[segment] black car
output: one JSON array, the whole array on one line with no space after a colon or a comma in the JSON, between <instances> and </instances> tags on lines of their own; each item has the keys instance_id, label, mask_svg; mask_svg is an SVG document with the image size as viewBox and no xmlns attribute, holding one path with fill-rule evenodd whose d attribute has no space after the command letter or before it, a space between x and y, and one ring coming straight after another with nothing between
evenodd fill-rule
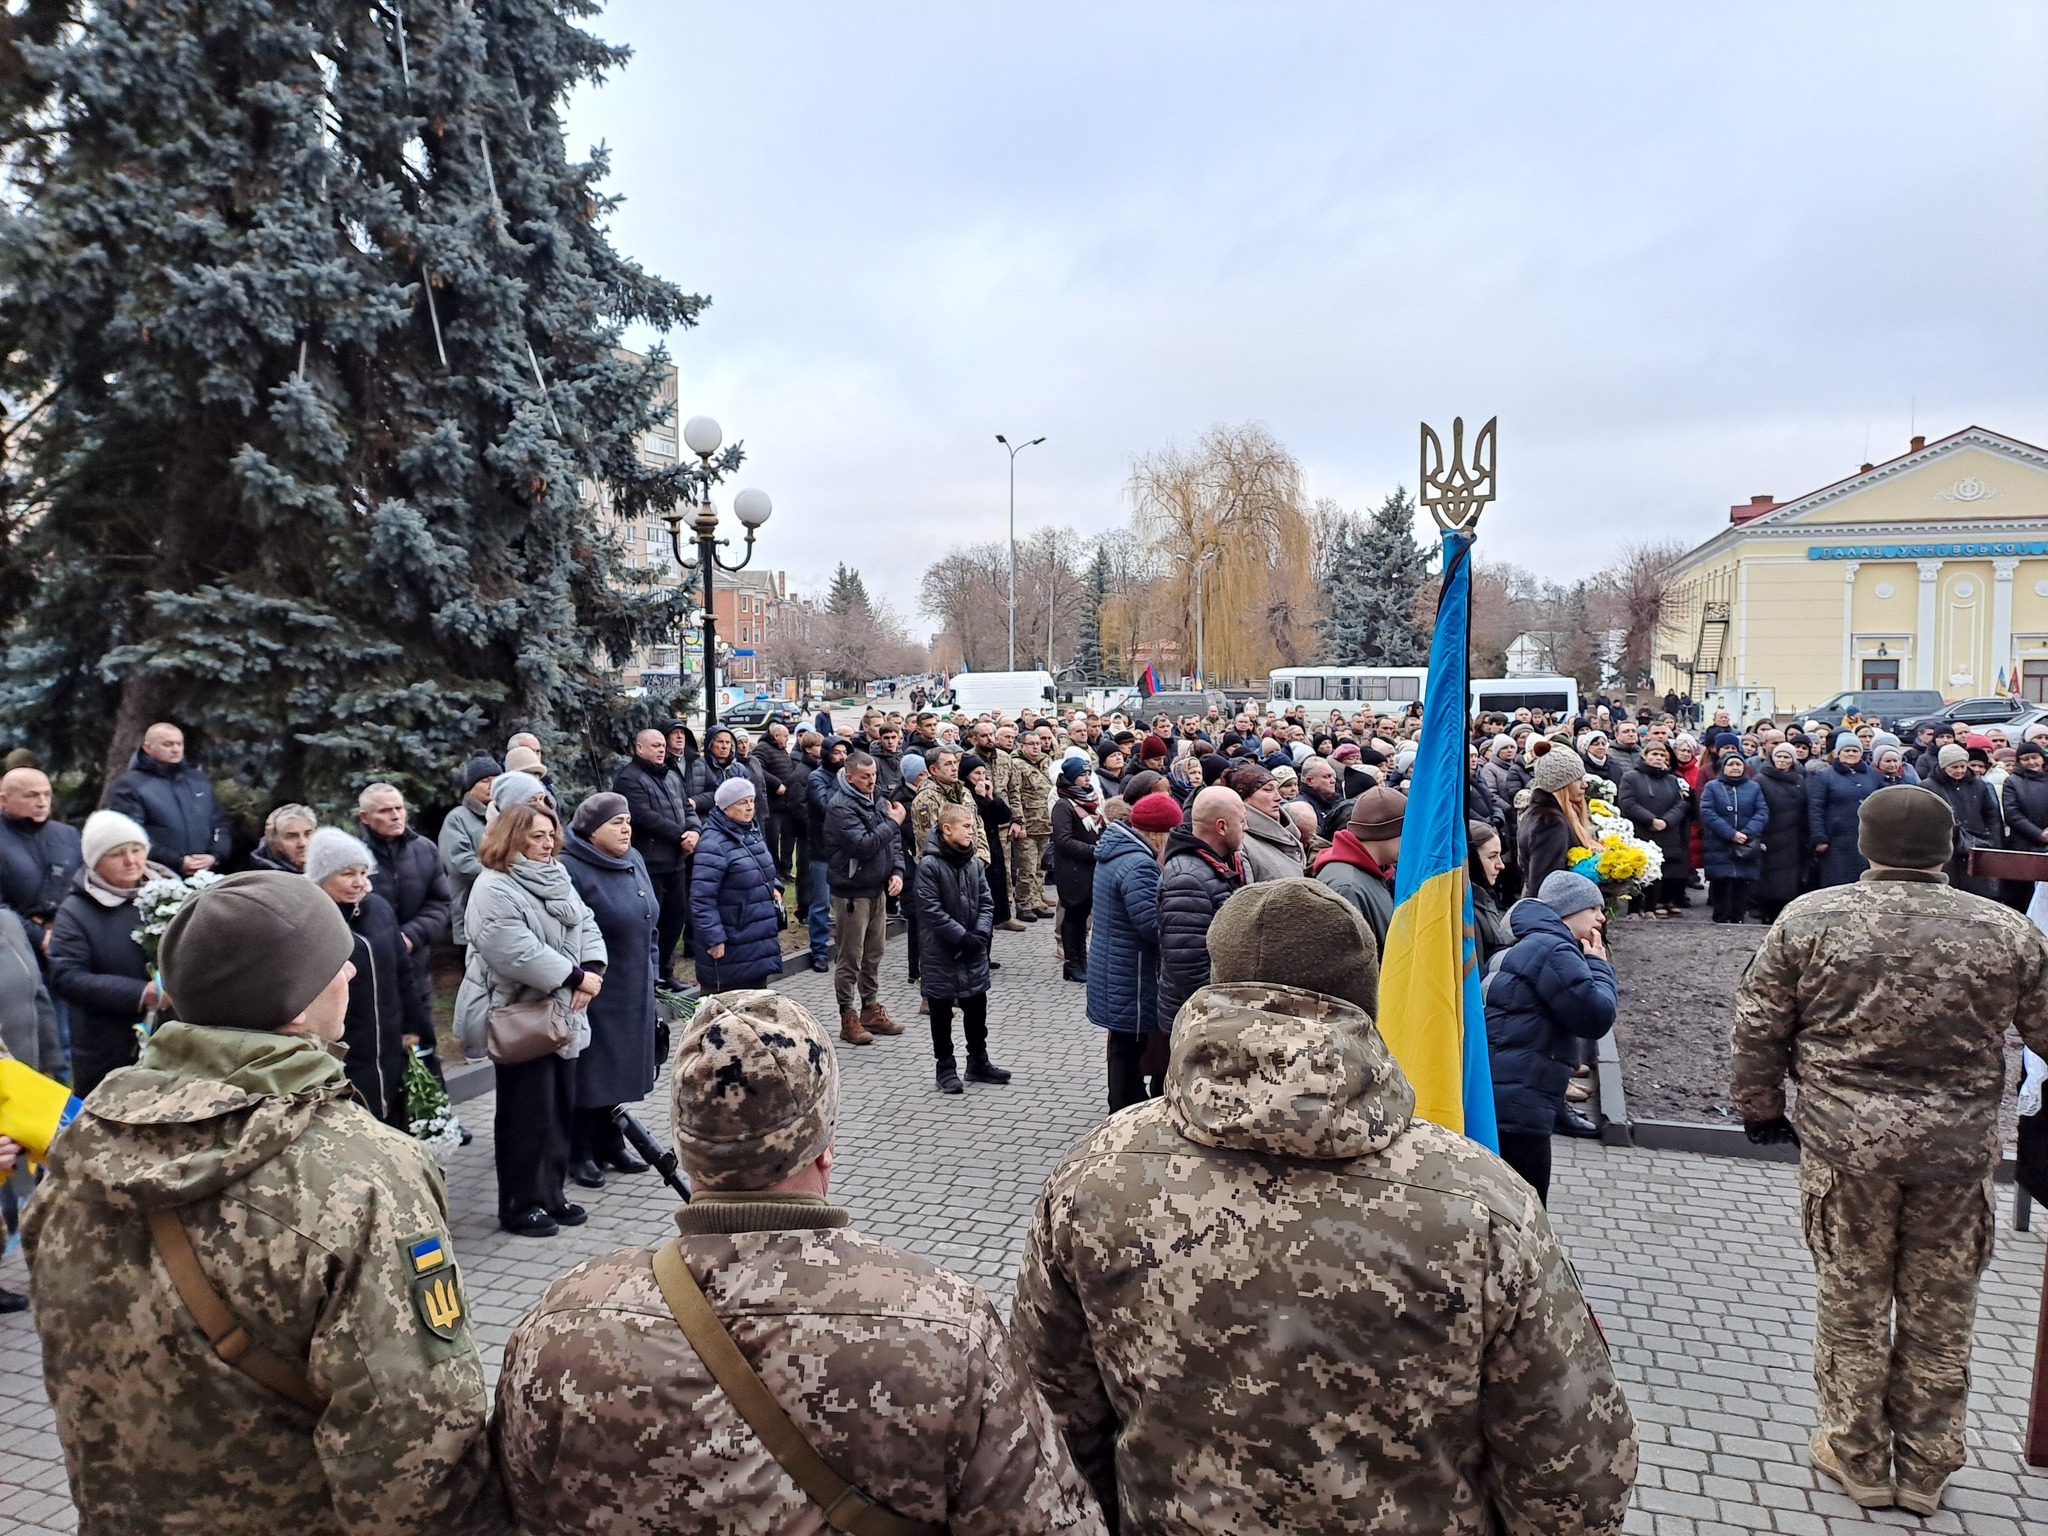
<instances>
[{"instance_id":1,"label":"black car","mask_svg":"<svg viewBox=\"0 0 2048 1536\"><path fill-rule=\"evenodd\" d=\"M719 724L753 730L761 730L778 721L793 731L803 729L803 719L791 706L774 700L742 700L719 713Z\"/></svg>"},{"instance_id":2,"label":"black car","mask_svg":"<svg viewBox=\"0 0 2048 1536\"><path fill-rule=\"evenodd\" d=\"M1916 713L1893 722L1894 728L1903 738L1909 736L1923 724L1940 725L1945 722L1960 727L1980 728L1987 725L2007 726L2031 712L2035 706L2006 696L1988 696L1962 699L1945 704L1938 710Z\"/></svg>"}]
</instances>

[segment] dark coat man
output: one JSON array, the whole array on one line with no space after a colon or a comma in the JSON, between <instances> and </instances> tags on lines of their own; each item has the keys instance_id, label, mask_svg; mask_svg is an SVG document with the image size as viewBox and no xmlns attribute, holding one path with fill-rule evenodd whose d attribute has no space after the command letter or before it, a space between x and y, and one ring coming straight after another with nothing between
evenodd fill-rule
<instances>
[{"instance_id":1,"label":"dark coat man","mask_svg":"<svg viewBox=\"0 0 2048 1536\"><path fill-rule=\"evenodd\" d=\"M150 836L149 859L183 876L224 864L232 848L229 827L207 775L185 761L183 732L176 726L159 722L149 727L142 746L132 756L129 771L118 777L108 791L104 807L119 812L141 824Z\"/></svg>"},{"instance_id":2,"label":"dark coat man","mask_svg":"<svg viewBox=\"0 0 2048 1536\"><path fill-rule=\"evenodd\" d=\"M861 897L883 894L891 879L903 874L904 865L898 824L884 811L882 796L849 792L842 780L833 794L825 815L824 842L829 851L829 887L834 897Z\"/></svg>"},{"instance_id":3,"label":"dark coat man","mask_svg":"<svg viewBox=\"0 0 2048 1536\"><path fill-rule=\"evenodd\" d=\"M0 900L15 913L25 930L31 947L40 959L55 910L70 889L83 862L79 829L54 820L49 779L37 769L20 767L0 778Z\"/></svg>"},{"instance_id":4,"label":"dark coat man","mask_svg":"<svg viewBox=\"0 0 2048 1536\"><path fill-rule=\"evenodd\" d=\"M1175 1015L1190 995L1209 982L1210 969L1207 937L1210 924L1227 899L1248 881L1239 851L1245 832L1244 802L1229 789L1214 785L1194 796L1187 824L1169 835L1162 863L1157 902L1160 961L1158 1016L1160 1030L1170 1033Z\"/></svg>"},{"instance_id":5,"label":"dark coat man","mask_svg":"<svg viewBox=\"0 0 2048 1536\"><path fill-rule=\"evenodd\" d=\"M675 948L687 926L689 902L689 861L702 831L703 822L688 792L684 766L669 750L663 734L651 728L637 734L632 758L615 777L612 789L626 800L633 827L633 849L640 857L659 904L656 940L657 975L664 981L671 981Z\"/></svg>"},{"instance_id":6,"label":"dark coat man","mask_svg":"<svg viewBox=\"0 0 2048 1536\"><path fill-rule=\"evenodd\" d=\"M453 899L437 845L407 826L405 802L397 789L388 785L371 785L362 792L359 814L361 833L375 860L371 869L372 888L389 903L397 919L408 970L405 982L418 999L423 1017L431 1018L431 946L449 933ZM434 1036L430 1029L419 1042L430 1056L434 1054Z\"/></svg>"}]
</instances>

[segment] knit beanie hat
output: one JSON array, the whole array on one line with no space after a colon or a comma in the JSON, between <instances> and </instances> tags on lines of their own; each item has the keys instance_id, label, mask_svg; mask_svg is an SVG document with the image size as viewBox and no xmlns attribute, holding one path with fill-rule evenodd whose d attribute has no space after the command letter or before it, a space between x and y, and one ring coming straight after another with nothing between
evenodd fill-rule
<instances>
[{"instance_id":1,"label":"knit beanie hat","mask_svg":"<svg viewBox=\"0 0 2048 1536\"><path fill-rule=\"evenodd\" d=\"M1568 747L1553 743L1536 758L1532 773L1533 787L1555 794L1584 779L1585 775L1584 765L1578 754Z\"/></svg>"},{"instance_id":2,"label":"knit beanie hat","mask_svg":"<svg viewBox=\"0 0 2048 1536\"><path fill-rule=\"evenodd\" d=\"M290 1023L335 979L354 951L354 937L337 904L310 880L280 872L252 871L229 876L189 897L176 912L159 944L163 991L185 1023L270 1032ZM336 829L325 829L349 843L357 840Z\"/></svg>"},{"instance_id":3,"label":"knit beanie hat","mask_svg":"<svg viewBox=\"0 0 2048 1536\"><path fill-rule=\"evenodd\" d=\"M1149 734L1143 739L1139 754L1142 761L1156 758L1164 759L1170 756L1170 747L1164 739L1156 734Z\"/></svg>"},{"instance_id":4,"label":"knit beanie hat","mask_svg":"<svg viewBox=\"0 0 2048 1536\"><path fill-rule=\"evenodd\" d=\"M624 796L613 792L601 792L590 795L579 804L573 816L571 826L578 835L586 838L600 826L628 810L629 806Z\"/></svg>"},{"instance_id":5,"label":"knit beanie hat","mask_svg":"<svg viewBox=\"0 0 2048 1536\"><path fill-rule=\"evenodd\" d=\"M1073 786L1088 775L1089 769L1086 762L1079 758L1068 758L1062 762L1058 776L1059 781L1062 785ZM966 771L963 766L963 776Z\"/></svg>"},{"instance_id":6,"label":"knit beanie hat","mask_svg":"<svg viewBox=\"0 0 2048 1536\"><path fill-rule=\"evenodd\" d=\"M495 776L491 797L492 806L500 813L526 802L549 795L546 787L541 780L530 773L514 770Z\"/></svg>"},{"instance_id":7,"label":"knit beanie hat","mask_svg":"<svg viewBox=\"0 0 2048 1536\"><path fill-rule=\"evenodd\" d=\"M819 1156L833 1142L839 1101L839 1073L833 1045L814 1017L794 1000L768 989L720 993L702 1002L682 1031L672 1062L672 1123L676 1151L694 1184L709 1190L761 1190L781 1181Z\"/></svg>"},{"instance_id":8,"label":"knit beanie hat","mask_svg":"<svg viewBox=\"0 0 2048 1536\"><path fill-rule=\"evenodd\" d=\"M524 746L514 746L507 751L504 761L506 770L512 773L523 773L538 776L544 771L543 760L538 752Z\"/></svg>"},{"instance_id":9,"label":"knit beanie hat","mask_svg":"<svg viewBox=\"0 0 2048 1536\"><path fill-rule=\"evenodd\" d=\"M1937 754L1937 764L1939 768L1946 769L1954 765L1967 763L1970 759L1968 749L1953 743L1942 745Z\"/></svg>"},{"instance_id":10,"label":"knit beanie hat","mask_svg":"<svg viewBox=\"0 0 2048 1536\"><path fill-rule=\"evenodd\" d=\"M915 753L907 753L900 758L900 767L903 779L906 784L913 783L925 773L927 765L923 756Z\"/></svg>"},{"instance_id":11,"label":"knit beanie hat","mask_svg":"<svg viewBox=\"0 0 2048 1536\"><path fill-rule=\"evenodd\" d=\"M1405 816L1406 796L1398 790L1376 784L1364 791L1354 801L1349 824L1350 835L1362 841L1382 841L1400 834Z\"/></svg>"},{"instance_id":12,"label":"knit beanie hat","mask_svg":"<svg viewBox=\"0 0 2048 1536\"><path fill-rule=\"evenodd\" d=\"M141 844L146 850L149 841L147 833L141 825L124 814L109 810L92 812L81 830L81 850L84 868L92 870L106 854L127 844Z\"/></svg>"},{"instance_id":13,"label":"knit beanie hat","mask_svg":"<svg viewBox=\"0 0 2048 1536\"><path fill-rule=\"evenodd\" d=\"M1170 831L1181 826L1184 818L1180 805L1167 793L1155 792L1143 796L1130 805L1129 817L1131 824L1143 831L1155 832Z\"/></svg>"},{"instance_id":14,"label":"knit beanie hat","mask_svg":"<svg viewBox=\"0 0 2048 1536\"><path fill-rule=\"evenodd\" d=\"M320 828L314 832L308 844L303 873L305 877L316 884L347 869L359 867L369 870L374 868L374 858L370 849L361 839L339 828Z\"/></svg>"},{"instance_id":15,"label":"knit beanie hat","mask_svg":"<svg viewBox=\"0 0 2048 1536\"><path fill-rule=\"evenodd\" d=\"M1598 886L1585 876L1568 870L1556 870L1547 876L1538 891L1537 900L1552 910L1560 918L1604 906L1604 899Z\"/></svg>"},{"instance_id":16,"label":"knit beanie hat","mask_svg":"<svg viewBox=\"0 0 2048 1536\"><path fill-rule=\"evenodd\" d=\"M1274 982L1340 998L1371 1014L1377 1013L1378 948L1353 905L1335 890L1318 880L1294 877L1247 886L1228 898L1213 918L1207 936L1211 982Z\"/></svg>"},{"instance_id":17,"label":"knit beanie hat","mask_svg":"<svg viewBox=\"0 0 2048 1536\"><path fill-rule=\"evenodd\" d=\"M1954 816L1947 801L1939 794L1920 786L1902 784L1885 787L1866 797L1859 810L1858 850L1869 863L1904 869L1934 869L1945 865L1954 850Z\"/></svg>"},{"instance_id":18,"label":"knit beanie hat","mask_svg":"<svg viewBox=\"0 0 2048 1536\"><path fill-rule=\"evenodd\" d=\"M478 754L471 757L466 765L460 791L465 796L481 781L494 778L505 771L503 764L485 754Z\"/></svg>"},{"instance_id":19,"label":"knit beanie hat","mask_svg":"<svg viewBox=\"0 0 2048 1536\"><path fill-rule=\"evenodd\" d=\"M755 787L751 779L744 775L735 775L720 782L714 794L714 805L720 811L724 811L743 800L752 800L755 796Z\"/></svg>"}]
</instances>

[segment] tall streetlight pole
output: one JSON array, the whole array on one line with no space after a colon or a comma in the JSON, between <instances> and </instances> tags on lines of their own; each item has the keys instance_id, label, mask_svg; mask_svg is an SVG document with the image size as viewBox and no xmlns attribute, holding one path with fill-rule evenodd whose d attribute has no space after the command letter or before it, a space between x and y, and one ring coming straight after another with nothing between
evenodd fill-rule
<instances>
[{"instance_id":1,"label":"tall streetlight pole","mask_svg":"<svg viewBox=\"0 0 2048 1536\"><path fill-rule=\"evenodd\" d=\"M705 471L697 496L664 514L675 560L685 572L701 569L703 582L702 625L706 746L716 723L716 626L714 602L715 573L721 569L734 574L750 563L757 531L773 513L769 495L756 488L743 489L734 496L733 511L746 530L746 553L736 564L727 564L718 556L717 547L730 541L717 537L718 513L710 497L709 461L722 443L722 430L714 418L700 416L691 418L683 427L684 444L698 456ZM685 505L696 508L691 527L697 549L695 556L686 559L682 552L682 523Z\"/></svg>"},{"instance_id":2,"label":"tall streetlight pole","mask_svg":"<svg viewBox=\"0 0 2048 1536\"><path fill-rule=\"evenodd\" d=\"M1023 449L1043 443L1046 439L1042 435L1027 442L1012 446L1004 434L995 434L995 440L1007 449L1009 456L1009 600L1008 631L1008 670L1016 671L1016 558L1015 535L1015 458Z\"/></svg>"}]
</instances>

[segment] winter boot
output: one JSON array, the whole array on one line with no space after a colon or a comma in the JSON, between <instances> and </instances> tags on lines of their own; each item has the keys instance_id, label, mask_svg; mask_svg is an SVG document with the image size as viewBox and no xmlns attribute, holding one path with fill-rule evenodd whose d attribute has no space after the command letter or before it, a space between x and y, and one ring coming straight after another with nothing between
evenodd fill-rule
<instances>
[{"instance_id":1,"label":"winter boot","mask_svg":"<svg viewBox=\"0 0 2048 1536\"><path fill-rule=\"evenodd\" d=\"M856 1045L865 1045L873 1043L873 1036L863 1027L859 1014L851 1008L842 1008L840 1012L842 1041Z\"/></svg>"},{"instance_id":2,"label":"winter boot","mask_svg":"<svg viewBox=\"0 0 2048 1536\"><path fill-rule=\"evenodd\" d=\"M969 1054L966 1076L968 1080L979 1083L1003 1085L1011 1081L1012 1073L996 1064L984 1053Z\"/></svg>"},{"instance_id":3,"label":"winter boot","mask_svg":"<svg viewBox=\"0 0 2048 1536\"><path fill-rule=\"evenodd\" d=\"M943 1094L962 1094L964 1090L961 1078L956 1069L955 1060L949 1056L936 1059L936 1090Z\"/></svg>"},{"instance_id":4,"label":"winter boot","mask_svg":"<svg viewBox=\"0 0 2048 1536\"><path fill-rule=\"evenodd\" d=\"M1005 931L1018 932L1026 931L1026 924L1014 916L994 926Z\"/></svg>"},{"instance_id":5,"label":"winter boot","mask_svg":"<svg viewBox=\"0 0 2048 1536\"><path fill-rule=\"evenodd\" d=\"M869 1004L861 1011L859 1025L874 1036L895 1036L903 1034L903 1027L891 1019L881 1003L877 1001Z\"/></svg>"}]
</instances>

